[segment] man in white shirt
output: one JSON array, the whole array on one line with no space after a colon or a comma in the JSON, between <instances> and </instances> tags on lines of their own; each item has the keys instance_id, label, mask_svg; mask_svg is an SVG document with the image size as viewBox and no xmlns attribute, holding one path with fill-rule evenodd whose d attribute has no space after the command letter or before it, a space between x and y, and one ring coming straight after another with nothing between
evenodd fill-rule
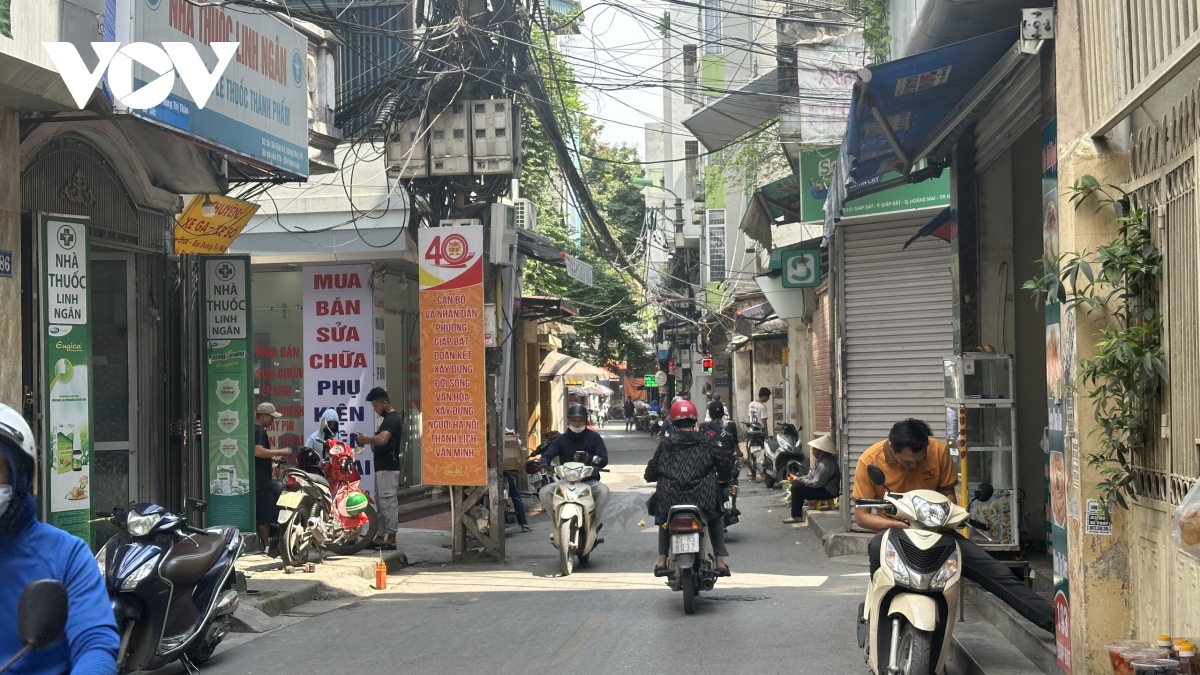
<instances>
[{"instance_id":1,"label":"man in white shirt","mask_svg":"<svg viewBox=\"0 0 1200 675\"><path fill-rule=\"evenodd\" d=\"M765 430L769 431L768 420L768 411L766 403L771 397L771 393L770 389L766 387L761 387L758 393L758 399L753 401L749 405L749 417L751 423L758 423L762 425Z\"/></svg>"}]
</instances>

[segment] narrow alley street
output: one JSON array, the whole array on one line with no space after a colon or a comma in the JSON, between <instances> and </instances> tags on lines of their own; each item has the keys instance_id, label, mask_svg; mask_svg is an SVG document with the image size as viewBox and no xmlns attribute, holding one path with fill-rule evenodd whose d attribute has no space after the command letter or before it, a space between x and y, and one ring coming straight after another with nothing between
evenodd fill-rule
<instances>
[{"instance_id":1,"label":"narrow alley street","mask_svg":"<svg viewBox=\"0 0 1200 675\"><path fill-rule=\"evenodd\" d=\"M611 472L603 475L614 491L603 528L606 539L587 564L565 579L555 576L556 554L548 540L549 522L545 513L532 517L533 533L522 534L514 525L508 532L508 565L415 565L389 577L387 590L221 651L203 669L205 675L316 672L334 668L341 672L467 672L474 670L498 674L565 672L683 672L689 669L728 673L851 673L865 669L853 633L853 616L866 580L865 559L828 560L809 530L780 523L786 512L782 492L741 480L743 521L731 527L727 538L733 577L720 580L713 592L700 595L695 616L684 616L681 597L652 576L655 537L652 523L638 525L646 516L644 503L654 487L642 481L642 472L654 449L653 439L643 433L627 433L611 428L601 431L611 452Z\"/></svg>"}]
</instances>

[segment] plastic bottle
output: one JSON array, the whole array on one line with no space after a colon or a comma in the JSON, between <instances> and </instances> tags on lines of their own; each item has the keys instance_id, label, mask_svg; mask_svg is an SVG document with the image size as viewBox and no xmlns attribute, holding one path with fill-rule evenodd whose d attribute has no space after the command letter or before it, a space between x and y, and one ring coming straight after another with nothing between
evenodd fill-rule
<instances>
[{"instance_id":1,"label":"plastic bottle","mask_svg":"<svg viewBox=\"0 0 1200 675\"><path fill-rule=\"evenodd\" d=\"M1200 675L1200 664L1197 664L1196 655L1196 644L1189 642L1184 642L1177 646L1179 650L1177 659L1180 664L1178 673L1181 675Z\"/></svg>"},{"instance_id":2,"label":"plastic bottle","mask_svg":"<svg viewBox=\"0 0 1200 675\"><path fill-rule=\"evenodd\" d=\"M382 557L377 564L375 575L376 587L377 590L382 590L386 589L387 581L387 566Z\"/></svg>"},{"instance_id":3,"label":"plastic bottle","mask_svg":"<svg viewBox=\"0 0 1200 675\"><path fill-rule=\"evenodd\" d=\"M1157 636L1157 647L1167 649L1169 653L1168 658L1175 659L1177 655L1178 651L1174 644L1172 636L1168 634L1161 634Z\"/></svg>"}]
</instances>

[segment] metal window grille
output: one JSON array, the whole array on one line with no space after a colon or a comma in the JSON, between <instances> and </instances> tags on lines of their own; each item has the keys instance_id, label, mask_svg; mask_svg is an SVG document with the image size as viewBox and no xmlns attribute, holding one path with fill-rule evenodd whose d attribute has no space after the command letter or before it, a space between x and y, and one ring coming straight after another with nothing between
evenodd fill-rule
<instances>
[{"instance_id":1,"label":"metal window grille","mask_svg":"<svg viewBox=\"0 0 1200 675\"><path fill-rule=\"evenodd\" d=\"M712 209L707 211L708 249L708 281L713 282L723 282L726 278L726 242L725 209Z\"/></svg>"},{"instance_id":2,"label":"metal window grille","mask_svg":"<svg viewBox=\"0 0 1200 675\"><path fill-rule=\"evenodd\" d=\"M695 183L698 176L698 164L699 146L697 140L685 141L684 147L685 163L685 199L695 199Z\"/></svg>"},{"instance_id":3,"label":"metal window grille","mask_svg":"<svg viewBox=\"0 0 1200 675\"><path fill-rule=\"evenodd\" d=\"M723 54L723 49L721 41L722 35L722 13L720 0L704 0L702 37L704 41L706 54Z\"/></svg>"},{"instance_id":4,"label":"metal window grille","mask_svg":"<svg viewBox=\"0 0 1200 675\"><path fill-rule=\"evenodd\" d=\"M697 49L696 45L683 45L683 64L684 96L686 103L694 106L699 104L700 98L698 91L698 64Z\"/></svg>"}]
</instances>

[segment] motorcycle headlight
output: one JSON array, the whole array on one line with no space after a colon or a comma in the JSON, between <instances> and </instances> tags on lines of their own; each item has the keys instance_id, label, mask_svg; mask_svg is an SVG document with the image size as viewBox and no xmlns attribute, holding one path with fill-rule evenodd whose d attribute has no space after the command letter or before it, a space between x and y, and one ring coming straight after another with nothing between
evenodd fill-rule
<instances>
[{"instance_id":1,"label":"motorcycle headlight","mask_svg":"<svg viewBox=\"0 0 1200 675\"><path fill-rule=\"evenodd\" d=\"M162 518L161 514L140 515L131 511L127 518L127 529L130 534L135 537L142 537L148 535L158 524Z\"/></svg>"},{"instance_id":2,"label":"motorcycle headlight","mask_svg":"<svg viewBox=\"0 0 1200 675\"><path fill-rule=\"evenodd\" d=\"M158 561L157 556L148 560L142 564L130 575L122 582L121 590L132 590L143 580L149 576L154 570Z\"/></svg>"},{"instance_id":3,"label":"motorcycle headlight","mask_svg":"<svg viewBox=\"0 0 1200 675\"><path fill-rule=\"evenodd\" d=\"M580 482L583 478L584 469L572 469L564 471L564 477L569 482Z\"/></svg>"},{"instance_id":4,"label":"motorcycle headlight","mask_svg":"<svg viewBox=\"0 0 1200 675\"><path fill-rule=\"evenodd\" d=\"M917 517L918 522L925 527L933 529L938 529L945 525L950 513L950 505L947 503L938 503L927 500L920 497L913 497L912 501Z\"/></svg>"},{"instance_id":5,"label":"motorcycle headlight","mask_svg":"<svg viewBox=\"0 0 1200 675\"><path fill-rule=\"evenodd\" d=\"M883 561L886 566L892 571L894 578L897 584L910 585L912 582L912 574L904 562L899 552L890 538L886 545Z\"/></svg>"},{"instance_id":6,"label":"motorcycle headlight","mask_svg":"<svg viewBox=\"0 0 1200 675\"><path fill-rule=\"evenodd\" d=\"M952 579L959 569L959 555L956 550L944 563L931 580L931 589L936 590L942 590L948 582Z\"/></svg>"}]
</instances>

